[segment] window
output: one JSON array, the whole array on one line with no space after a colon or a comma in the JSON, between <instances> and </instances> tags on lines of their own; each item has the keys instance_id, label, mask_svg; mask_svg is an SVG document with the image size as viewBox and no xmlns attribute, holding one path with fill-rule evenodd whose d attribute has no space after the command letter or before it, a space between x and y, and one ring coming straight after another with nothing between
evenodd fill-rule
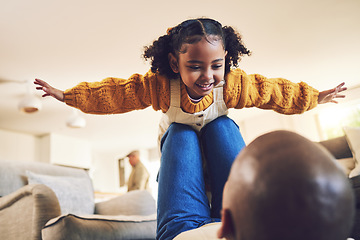
<instances>
[{"instance_id":1,"label":"window","mask_svg":"<svg viewBox=\"0 0 360 240\"><path fill-rule=\"evenodd\" d=\"M343 128L345 126L356 127L360 127L360 102L349 105L341 105L341 104L325 109L319 113L319 121L321 129L324 134L325 139L329 139L337 137L344 135Z\"/></svg>"}]
</instances>

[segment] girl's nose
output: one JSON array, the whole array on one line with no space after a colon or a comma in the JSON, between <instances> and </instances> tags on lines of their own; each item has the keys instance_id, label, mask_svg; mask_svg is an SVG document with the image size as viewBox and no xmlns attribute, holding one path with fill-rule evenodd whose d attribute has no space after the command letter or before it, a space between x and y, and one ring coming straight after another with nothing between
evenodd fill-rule
<instances>
[{"instance_id":1,"label":"girl's nose","mask_svg":"<svg viewBox=\"0 0 360 240\"><path fill-rule=\"evenodd\" d=\"M202 74L204 79L208 80L212 79L213 75L213 74L211 69L206 69L202 72L204 73Z\"/></svg>"}]
</instances>

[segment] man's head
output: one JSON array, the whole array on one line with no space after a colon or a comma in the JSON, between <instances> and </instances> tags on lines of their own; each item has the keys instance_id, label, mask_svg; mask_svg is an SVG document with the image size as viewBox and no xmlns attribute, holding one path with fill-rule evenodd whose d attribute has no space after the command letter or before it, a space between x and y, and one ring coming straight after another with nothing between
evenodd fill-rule
<instances>
[{"instance_id":1,"label":"man's head","mask_svg":"<svg viewBox=\"0 0 360 240\"><path fill-rule=\"evenodd\" d=\"M248 145L238 156L233 165L227 182L224 189L222 220L222 226L218 233L219 237L224 237L228 239L255 240L291 239L296 240L318 240L322 239L331 240L341 240L347 237L352 225L354 210L354 196L348 179L333 160L332 156L318 145L297 134L286 131L276 131L261 136Z\"/></svg>"},{"instance_id":2,"label":"man's head","mask_svg":"<svg viewBox=\"0 0 360 240\"><path fill-rule=\"evenodd\" d=\"M140 155L139 151L136 150L131 152L126 156L129 158L129 162L133 167L137 165L136 164L140 161Z\"/></svg>"}]
</instances>

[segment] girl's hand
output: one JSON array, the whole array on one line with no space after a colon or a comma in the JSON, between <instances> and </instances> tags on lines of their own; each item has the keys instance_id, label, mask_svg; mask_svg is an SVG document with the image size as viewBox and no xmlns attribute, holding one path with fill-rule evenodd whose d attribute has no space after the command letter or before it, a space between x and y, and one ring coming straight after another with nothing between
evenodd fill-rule
<instances>
[{"instance_id":1,"label":"girl's hand","mask_svg":"<svg viewBox=\"0 0 360 240\"><path fill-rule=\"evenodd\" d=\"M51 96L58 100L63 102L64 100L64 92L51 86L46 82L42 80L38 79L35 79L34 84L39 85L40 85L40 87L36 87L37 90L41 90L45 92L42 96L43 97Z\"/></svg>"},{"instance_id":2,"label":"girl's hand","mask_svg":"<svg viewBox=\"0 0 360 240\"><path fill-rule=\"evenodd\" d=\"M335 103L339 103L335 100L333 99L337 98L343 98L346 96L344 95L339 95L340 92L347 90L347 87L343 87L345 84L345 82L343 82L336 87L332 89L320 92L319 91L318 102L319 104L331 102Z\"/></svg>"}]
</instances>

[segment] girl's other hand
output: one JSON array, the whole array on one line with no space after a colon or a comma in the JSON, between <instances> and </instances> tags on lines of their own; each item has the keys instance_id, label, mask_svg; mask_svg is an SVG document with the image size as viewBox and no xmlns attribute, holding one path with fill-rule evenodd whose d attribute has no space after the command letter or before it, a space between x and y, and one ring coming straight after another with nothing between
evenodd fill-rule
<instances>
[{"instance_id":1,"label":"girl's other hand","mask_svg":"<svg viewBox=\"0 0 360 240\"><path fill-rule=\"evenodd\" d=\"M64 100L64 92L51 86L46 82L42 80L38 79L35 79L34 84L39 86L36 87L37 90L41 90L45 92L44 93L42 96L43 97L51 96L58 100L63 102Z\"/></svg>"},{"instance_id":2,"label":"girl's other hand","mask_svg":"<svg viewBox=\"0 0 360 240\"><path fill-rule=\"evenodd\" d=\"M334 103L339 103L335 100L333 99L337 98L345 98L345 95L339 93L344 91L347 90L347 87L343 87L345 84L345 82L343 82L336 87L332 89L319 92L318 101L319 104L331 102Z\"/></svg>"}]
</instances>

